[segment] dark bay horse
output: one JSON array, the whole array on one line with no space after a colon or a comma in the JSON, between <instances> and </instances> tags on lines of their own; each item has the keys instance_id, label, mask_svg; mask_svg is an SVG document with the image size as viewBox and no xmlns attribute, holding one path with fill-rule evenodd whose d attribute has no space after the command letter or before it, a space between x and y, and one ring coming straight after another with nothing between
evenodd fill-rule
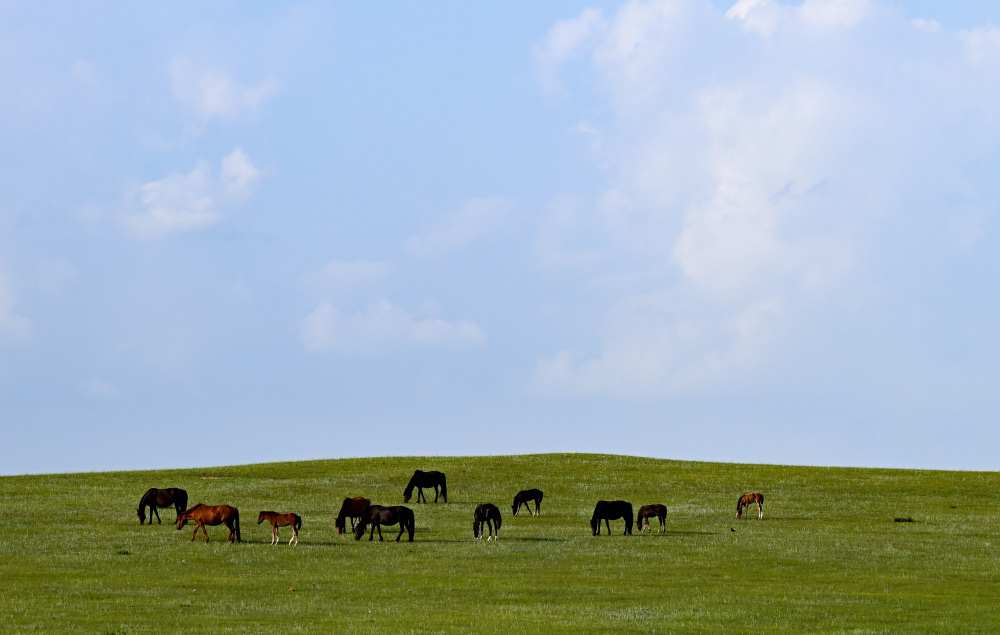
<instances>
[{"instance_id":1,"label":"dark bay horse","mask_svg":"<svg viewBox=\"0 0 1000 635\"><path fill-rule=\"evenodd\" d=\"M279 543L279 527L286 526L290 526L294 536L288 541L291 546L293 539L296 546L298 544L298 533L302 523L301 517L294 513L287 513L283 514L271 511L261 511L257 522L258 526L265 519L269 521L272 527L272 545Z\"/></svg>"},{"instance_id":2,"label":"dark bay horse","mask_svg":"<svg viewBox=\"0 0 1000 635\"><path fill-rule=\"evenodd\" d=\"M543 496L543 491L536 489L529 489L518 492L514 497L512 506L513 516L517 517L522 504L528 508L532 516L540 515L540 506ZM531 512L531 507L528 503L534 501L534 512Z\"/></svg>"},{"instance_id":3,"label":"dark bay horse","mask_svg":"<svg viewBox=\"0 0 1000 635\"><path fill-rule=\"evenodd\" d=\"M360 540L367 528L371 525L371 532L369 540L373 540L374 533L377 527L381 542L383 539L381 529L381 525L400 525L400 530L395 542L399 542L404 530L408 531L409 542L413 542L413 537L415 525L414 514L411 509L401 506L388 506L372 505L361 517L354 531L355 540Z\"/></svg>"},{"instance_id":4,"label":"dark bay horse","mask_svg":"<svg viewBox=\"0 0 1000 635\"><path fill-rule=\"evenodd\" d=\"M178 516L187 508L188 495L185 490L177 488L170 488L164 489L150 488L140 499L137 515L142 526L146 518L145 508L150 507L149 519L151 524L154 513L159 525L161 523L157 508L165 508L173 506Z\"/></svg>"},{"instance_id":5,"label":"dark bay horse","mask_svg":"<svg viewBox=\"0 0 1000 635\"><path fill-rule=\"evenodd\" d=\"M236 542L241 542L239 518L239 512L237 508L226 505L209 506L199 503L178 516L176 524L177 531L182 529L188 521L197 522L191 541L195 539L198 529L201 528L205 535L205 543L210 542L205 525L214 526L224 524L230 531L228 540L231 545L235 538Z\"/></svg>"},{"instance_id":6,"label":"dark bay horse","mask_svg":"<svg viewBox=\"0 0 1000 635\"><path fill-rule=\"evenodd\" d=\"M481 529L485 526L490 534L487 540L493 540L495 531L495 539L499 540L499 531L502 524L502 520L499 509L493 504L489 503L484 503L477 506L474 512L474 524L473 522L474 536L477 540L482 538Z\"/></svg>"},{"instance_id":7,"label":"dark bay horse","mask_svg":"<svg viewBox=\"0 0 1000 635\"><path fill-rule=\"evenodd\" d=\"M759 514L759 519L763 519L763 495L758 492L751 492L743 495L739 500L737 506L737 518L741 518L744 509L754 503L758 506Z\"/></svg>"},{"instance_id":8,"label":"dark bay horse","mask_svg":"<svg viewBox=\"0 0 1000 635\"><path fill-rule=\"evenodd\" d=\"M646 530L651 531L650 519L656 517L659 522L658 534L665 530L665 521L667 514L667 509L665 505L659 504L652 504L640 507L637 516L637 527L640 533L643 533L644 520Z\"/></svg>"},{"instance_id":9,"label":"dark bay horse","mask_svg":"<svg viewBox=\"0 0 1000 635\"><path fill-rule=\"evenodd\" d=\"M342 503L335 521L335 527L339 535L345 532L346 518L350 518L353 532L355 525L355 518L361 517L371 505L371 500L363 497L357 497L353 498L345 498Z\"/></svg>"},{"instance_id":10,"label":"dark bay horse","mask_svg":"<svg viewBox=\"0 0 1000 635\"><path fill-rule=\"evenodd\" d=\"M599 500L596 505L594 512L590 522L592 530L592 535L600 535L600 523L603 519L607 527L608 535L611 535L609 520L625 519L625 529L622 535L631 535L633 523L633 509L631 504L621 500L609 501Z\"/></svg>"},{"instance_id":11,"label":"dark bay horse","mask_svg":"<svg viewBox=\"0 0 1000 635\"><path fill-rule=\"evenodd\" d=\"M440 487L440 495L447 504L447 487L445 474L437 471L424 472L420 470L416 470L407 485L404 491L404 503L410 501L414 487L418 489L417 502L427 502L423 494L423 488L433 488L435 492L435 502L437 502Z\"/></svg>"}]
</instances>

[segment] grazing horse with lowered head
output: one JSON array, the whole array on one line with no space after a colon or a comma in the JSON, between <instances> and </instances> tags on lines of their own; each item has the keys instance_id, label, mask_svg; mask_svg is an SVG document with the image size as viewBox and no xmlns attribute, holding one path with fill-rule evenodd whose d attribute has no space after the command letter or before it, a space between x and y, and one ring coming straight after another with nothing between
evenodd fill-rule
<instances>
[{"instance_id":1,"label":"grazing horse with lowered head","mask_svg":"<svg viewBox=\"0 0 1000 635\"><path fill-rule=\"evenodd\" d=\"M352 498L345 498L342 503L335 521L335 527L339 535L345 532L346 518L350 518L352 528L352 532L355 527L355 518L361 517L371 505L371 500L363 497L356 497Z\"/></svg>"},{"instance_id":2,"label":"grazing horse with lowered head","mask_svg":"<svg viewBox=\"0 0 1000 635\"><path fill-rule=\"evenodd\" d=\"M424 472L420 470L416 470L407 485L404 491L404 503L410 501L414 487L418 489L417 503L421 502L421 498L425 504L427 499L423 494L423 488L433 488L435 492L435 498L434 502L437 502L440 488L440 495L447 504L447 487L445 474L437 471L432 471Z\"/></svg>"},{"instance_id":3,"label":"grazing horse with lowered head","mask_svg":"<svg viewBox=\"0 0 1000 635\"><path fill-rule=\"evenodd\" d=\"M540 515L540 506L543 496L543 491L536 489L529 489L518 492L514 497L512 506L513 516L517 517L522 504L529 509L531 516ZM529 504L532 500L534 503L534 512L532 512Z\"/></svg>"},{"instance_id":4,"label":"grazing horse with lowered head","mask_svg":"<svg viewBox=\"0 0 1000 635\"><path fill-rule=\"evenodd\" d=\"M637 518L637 527L641 535L645 523L645 530L651 532L651 526L650 519L656 517L659 522L658 534L665 530L665 521L667 514L667 509L665 505L659 504L643 505L638 511Z\"/></svg>"},{"instance_id":5,"label":"grazing horse with lowered head","mask_svg":"<svg viewBox=\"0 0 1000 635\"><path fill-rule=\"evenodd\" d=\"M381 541L383 541L381 525L400 525L400 531L395 541L399 542L404 530L408 531L409 542L413 542L413 537L415 525L414 514L411 509L401 506L388 506L372 505L361 517L354 531L355 540L360 540L370 524L371 530L369 541L373 540L374 533L377 528Z\"/></svg>"},{"instance_id":6,"label":"grazing horse with lowered head","mask_svg":"<svg viewBox=\"0 0 1000 635\"><path fill-rule=\"evenodd\" d=\"M608 535L611 535L609 520L623 519L625 522L625 529L622 535L631 535L633 524L633 509L631 503L621 500L609 501L599 500L596 505L594 512L590 522L592 530L592 535L600 535L601 521L603 520L607 527Z\"/></svg>"},{"instance_id":7,"label":"grazing horse with lowered head","mask_svg":"<svg viewBox=\"0 0 1000 635\"><path fill-rule=\"evenodd\" d=\"M290 526L292 530L293 535L288 544L291 545L293 540L296 546L298 543L298 533L302 523L301 517L294 513L287 513L283 514L271 511L261 511L258 518L257 525L261 524L265 519L269 521L272 527L272 545L279 543L279 527L286 526Z\"/></svg>"},{"instance_id":8,"label":"grazing horse with lowered head","mask_svg":"<svg viewBox=\"0 0 1000 635\"><path fill-rule=\"evenodd\" d=\"M758 492L751 492L743 495L739 500L737 506L737 518L742 518L743 510L752 504L756 503L759 511L759 519L763 519L763 495Z\"/></svg>"},{"instance_id":9,"label":"grazing horse with lowered head","mask_svg":"<svg viewBox=\"0 0 1000 635\"><path fill-rule=\"evenodd\" d=\"M499 510L494 504L488 503L484 503L477 506L474 512L474 524L473 522L474 536L477 539L482 539L482 534L481 529L485 526L489 533L488 541L493 539L499 540L499 533L502 523L501 515ZM496 535L494 539L494 530Z\"/></svg>"},{"instance_id":10,"label":"grazing horse with lowered head","mask_svg":"<svg viewBox=\"0 0 1000 635\"><path fill-rule=\"evenodd\" d=\"M173 506L178 516L187 508L188 495L185 490L177 488L170 488L164 489L150 488L141 498L137 512L141 526L145 521L146 517L145 508L150 507L149 524L152 524L152 518L155 513L158 524L162 524L158 513L157 508L165 508Z\"/></svg>"},{"instance_id":11,"label":"grazing horse with lowered head","mask_svg":"<svg viewBox=\"0 0 1000 635\"><path fill-rule=\"evenodd\" d=\"M236 542L241 542L239 518L239 512L237 508L227 505L210 506L199 503L178 516L176 524L177 531L182 529L189 520L197 524L191 538L193 542L200 527L205 534L205 543L210 542L205 525L214 526L224 524L230 531L228 540L231 545L235 538Z\"/></svg>"}]
</instances>

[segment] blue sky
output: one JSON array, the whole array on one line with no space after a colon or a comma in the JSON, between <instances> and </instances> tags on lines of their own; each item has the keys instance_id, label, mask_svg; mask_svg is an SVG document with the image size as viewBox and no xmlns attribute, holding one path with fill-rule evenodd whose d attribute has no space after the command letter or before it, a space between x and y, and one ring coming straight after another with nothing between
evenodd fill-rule
<instances>
[{"instance_id":1,"label":"blue sky","mask_svg":"<svg viewBox=\"0 0 1000 635\"><path fill-rule=\"evenodd\" d=\"M0 473L152 468L346 456L584 451L726 461L996 470L1000 372L1000 226L1000 11L994 3L863 0L650 1L646 2L387 5L379 11L352 3L175 3L170 6L0 2L0 286Z\"/></svg>"}]
</instances>

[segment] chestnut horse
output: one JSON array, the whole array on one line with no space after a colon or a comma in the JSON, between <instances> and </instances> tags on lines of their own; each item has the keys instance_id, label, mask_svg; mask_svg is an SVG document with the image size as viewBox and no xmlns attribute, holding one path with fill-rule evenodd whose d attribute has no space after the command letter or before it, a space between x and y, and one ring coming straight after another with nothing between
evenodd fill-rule
<instances>
[{"instance_id":1,"label":"chestnut horse","mask_svg":"<svg viewBox=\"0 0 1000 635\"><path fill-rule=\"evenodd\" d=\"M759 519L763 519L763 504L764 500L763 495L758 492L751 493L745 494L739 499L737 506L737 518L741 518L745 508L754 503L757 504L759 511Z\"/></svg>"},{"instance_id":2,"label":"chestnut horse","mask_svg":"<svg viewBox=\"0 0 1000 635\"><path fill-rule=\"evenodd\" d=\"M408 531L409 542L413 542L413 537L415 526L414 514L411 509L401 506L388 506L372 505L361 517L354 531L355 540L360 540L368 526L371 525L371 534L369 540L373 540L374 533L377 527L381 542L383 539L381 529L381 525L400 525L400 530L395 542L399 542L404 530Z\"/></svg>"},{"instance_id":3,"label":"chestnut horse","mask_svg":"<svg viewBox=\"0 0 1000 635\"><path fill-rule=\"evenodd\" d=\"M608 529L608 535L612 534L608 520L624 519L625 523L625 529L622 535L631 535L633 524L633 509L631 504L623 500L607 501L601 500L597 502L591 521L592 535L600 535L600 523L603 519Z\"/></svg>"},{"instance_id":4,"label":"chestnut horse","mask_svg":"<svg viewBox=\"0 0 1000 635\"><path fill-rule=\"evenodd\" d=\"M145 508L150 507L149 521L151 525L153 514L157 517L158 524L162 524L158 513L157 508L165 508L173 506L178 516L187 508L188 495L185 490L177 488L170 488L164 489L150 488L141 498L137 512L141 526L145 521L146 517Z\"/></svg>"},{"instance_id":5,"label":"chestnut horse","mask_svg":"<svg viewBox=\"0 0 1000 635\"><path fill-rule=\"evenodd\" d=\"M355 518L361 517L371 505L371 500L363 497L357 497L353 498L345 498L342 503L335 521L335 527L339 535L345 532L345 518L350 517L353 532L355 525Z\"/></svg>"},{"instance_id":6,"label":"chestnut horse","mask_svg":"<svg viewBox=\"0 0 1000 635\"><path fill-rule=\"evenodd\" d=\"M433 488L435 492L435 504L437 501L440 487L440 495L447 504L447 487L445 474L437 471L424 472L420 470L416 470L407 485L404 491L404 503L410 500L414 486L418 491L417 502L427 502L423 494L423 488Z\"/></svg>"},{"instance_id":7,"label":"chestnut horse","mask_svg":"<svg viewBox=\"0 0 1000 635\"><path fill-rule=\"evenodd\" d=\"M474 536L477 540L482 538L481 529L485 526L489 534L488 541L493 539L499 540L499 531L502 524L502 520L499 509L494 505L490 503L484 503L477 506L474 512ZM494 539L494 528L496 534Z\"/></svg>"},{"instance_id":8,"label":"chestnut horse","mask_svg":"<svg viewBox=\"0 0 1000 635\"><path fill-rule=\"evenodd\" d=\"M279 543L279 527L286 526L290 526L293 532L293 536L289 541L290 546L293 540L298 546L298 533L302 523L301 517L294 513L287 513L283 514L271 511L261 511L259 515L257 523L258 525L266 519L272 524L272 545Z\"/></svg>"},{"instance_id":9,"label":"chestnut horse","mask_svg":"<svg viewBox=\"0 0 1000 635\"><path fill-rule=\"evenodd\" d=\"M667 514L667 509L665 505L659 504L652 504L640 507L637 516L637 527L640 533L643 533L644 520L646 531L651 531L650 519L656 517L659 522L658 534L665 530L665 521Z\"/></svg>"},{"instance_id":10,"label":"chestnut horse","mask_svg":"<svg viewBox=\"0 0 1000 635\"><path fill-rule=\"evenodd\" d=\"M228 543L233 544L235 536L236 542L241 542L239 519L239 512L237 508L226 505L209 506L199 503L178 516L176 524L177 531L182 529L189 520L197 523L191 539L193 542L200 527L205 535L205 542L209 543L209 537L205 525L215 526L223 524L230 530Z\"/></svg>"},{"instance_id":11,"label":"chestnut horse","mask_svg":"<svg viewBox=\"0 0 1000 635\"><path fill-rule=\"evenodd\" d=\"M529 489L518 492L514 497L512 506L513 516L517 516L522 504L528 508L532 516L540 515L540 506L543 496L543 491L536 489ZM531 513L531 506L527 503L534 501L535 510Z\"/></svg>"}]
</instances>

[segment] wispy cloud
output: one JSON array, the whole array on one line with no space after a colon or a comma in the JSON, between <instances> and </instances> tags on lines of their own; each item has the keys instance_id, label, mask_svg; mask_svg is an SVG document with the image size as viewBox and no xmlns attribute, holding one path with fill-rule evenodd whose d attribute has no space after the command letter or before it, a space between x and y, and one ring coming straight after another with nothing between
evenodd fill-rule
<instances>
[{"instance_id":1,"label":"wispy cloud","mask_svg":"<svg viewBox=\"0 0 1000 635\"><path fill-rule=\"evenodd\" d=\"M204 121L215 118L231 120L243 117L255 118L262 104L277 92L279 82L272 78L267 78L252 86L239 82L223 71L210 67L200 66L188 58L181 57L172 61L169 68L175 98L184 106L195 113Z\"/></svg>"},{"instance_id":2,"label":"wispy cloud","mask_svg":"<svg viewBox=\"0 0 1000 635\"><path fill-rule=\"evenodd\" d=\"M32 331L32 322L15 312L15 292L13 282L4 270L0 267L0 343L9 337L20 339L28 337Z\"/></svg>"},{"instance_id":3,"label":"wispy cloud","mask_svg":"<svg viewBox=\"0 0 1000 635\"><path fill-rule=\"evenodd\" d=\"M138 208L125 216L124 221L129 231L138 237L151 239L203 229L221 223L226 211L243 202L252 194L261 173L251 162L242 149L238 148L222 160L220 173L217 178L206 161L201 160L189 174L172 174L161 180L142 184L135 193Z\"/></svg>"},{"instance_id":4,"label":"wispy cloud","mask_svg":"<svg viewBox=\"0 0 1000 635\"><path fill-rule=\"evenodd\" d=\"M479 238L494 230L512 215L515 205L512 200L504 198L477 197L466 200L459 208L449 215L441 225L425 234L408 238L405 244L406 250L412 254L424 258L438 258L469 245Z\"/></svg>"}]
</instances>

